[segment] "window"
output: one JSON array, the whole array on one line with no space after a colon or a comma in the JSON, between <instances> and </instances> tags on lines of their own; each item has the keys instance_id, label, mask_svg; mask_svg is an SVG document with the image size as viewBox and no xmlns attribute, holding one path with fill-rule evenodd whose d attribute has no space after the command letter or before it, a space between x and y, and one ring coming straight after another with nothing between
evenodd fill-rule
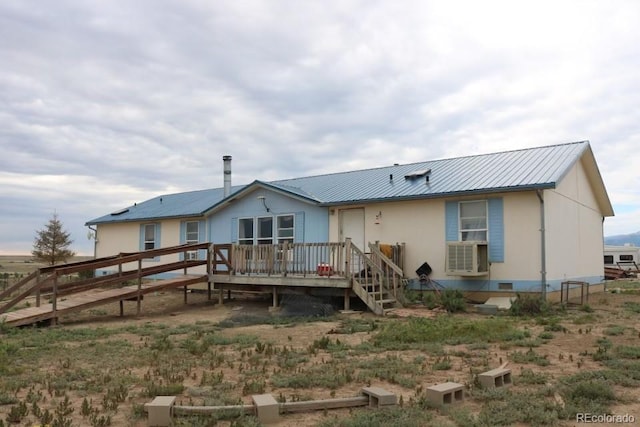
<instances>
[{"instance_id":1,"label":"window","mask_svg":"<svg viewBox=\"0 0 640 427\"><path fill-rule=\"evenodd\" d=\"M246 245L253 245L254 233L254 218L244 218L239 220L239 234L238 243Z\"/></svg>"},{"instance_id":2,"label":"window","mask_svg":"<svg viewBox=\"0 0 640 427\"><path fill-rule=\"evenodd\" d=\"M257 232L257 238L258 236L257 244L273 244L273 217L258 217L257 220L258 229Z\"/></svg>"},{"instance_id":3,"label":"window","mask_svg":"<svg viewBox=\"0 0 640 427\"><path fill-rule=\"evenodd\" d=\"M143 238L144 246L144 250L150 250L156 248L156 224L145 224L144 227L144 234Z\"/></svg>"},{"instance_id":4,"label":"window","mask_svg":"<svg viewBox=\"0 0 640 427\"><path fill-rule=\"evenodd\" d=\"M459 202L459 219L460 241L487 241L488 232L487 219L487 201L473 201L471 202Z\"/></svg>"},{"instance_id":5,"label":"window","mask_svg":"<svg viewBox=\"0 0 640 427\"><path fill-rule=\"evenodd\" d=\"M621 262L625 262L634 261L633 255L627 254L621 254L619 257L619 258Z\"/></svg>"},{"instance_id":6,"label":"window","mask_svg":"<svg viewBox=\"0 0 640 427\"><path fill-rule=\"evenodd\" d=\"M277 238L278 243L293 243L294 239L294 215L283 215L277 217Z\"/></svg>"},{"instance_id":7,"label":"window","mask_svg":"<svg viewBox=\"0 0 640 427\"><path fill-rule=\"evenodd\" d=\"M604 255L604 264L611 265L614 263L614 256L612 255Z\"/></svg>"},{"instance_id":8,"label":"window","mask_svg":"<svg viewBox=\"0 0 640 427\"><path fill-rule=\"evenodd\" d=\"M185 244L194 244L199 243L199 221L190 221L185 223ZM188 251L187 254L187 260L198 260L198 251Z\"/></svg>"},{"instance_id":9,"label":"window","mask_svg":"<svg viewBox=\"0 0 640 427\"><path fill-rule=\"evenodd\" d=\"M252 218L242 218L238 219L238 244L249 245L259 244L261 245L278 243L279 244L286 242L293 243L295 238L295 214L285 214L283 215L258 217Z\"/></svg>"},{"instance_id":10,"label":"window","mask_svg":"<svg viewBox=\"0 0 640 427\"><path fill-rule=\"evenodd\" d=\"M195 221L191 221L186 223L186 227L185 228L186 232L185 241L186 244L195 244L199 242L199 222Z\"/></svg>"}]
</instances>

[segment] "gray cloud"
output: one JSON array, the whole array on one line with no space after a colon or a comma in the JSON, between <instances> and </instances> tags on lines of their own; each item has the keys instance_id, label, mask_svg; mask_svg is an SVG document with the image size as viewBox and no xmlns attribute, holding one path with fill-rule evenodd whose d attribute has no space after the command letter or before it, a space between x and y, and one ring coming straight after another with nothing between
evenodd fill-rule
<instances>
[{"instance_id":1,"label":"gray cloud","mask_svg":"<svg viewBox=\"0 0 640 427\"><path fill-rule=\"evenodd\" d=\"M635 1L562 3L553 2L463 1L442 2L324 1L320 2L159 0L92 2L61 0L51 4L32 1L8 1L0 4L0 229L0 252L29 252L34 233L55 211L74 235L78 252L92 252L83 224L87 220L159 194L221 186L221 155L234 155L234 183L289 177L590 139L615 208L621 206L621 214L604 225L608 235L640 230L638 178L635 165L639 164L638 49L640 6Z\"/></svg>"}]
</instances>

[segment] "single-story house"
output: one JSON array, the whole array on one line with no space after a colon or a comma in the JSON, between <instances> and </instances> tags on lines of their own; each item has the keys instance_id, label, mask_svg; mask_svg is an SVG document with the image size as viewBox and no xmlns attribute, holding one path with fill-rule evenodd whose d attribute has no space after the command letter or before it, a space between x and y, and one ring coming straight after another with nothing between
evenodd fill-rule
<instances>
[{"instance_id":1,"label":"single-story house","mask_svg":"<svg viewBox=\"0 0 640 427\"><path fill-rule=\"evenodd\" d=\"M249 244L273 244L285 242L340 242L349 237L354 245L366 252L368 242L404 243L404 276L416 280L419 267L429 264L428 280L443 287L488 295L521 292L553 292L559 290L561 281L573 280L595 284L603 282L603 220L614 213L589 142L581 142L422 162L265 182L258 180L243 186L231 186L230 156L225 156L224 186L220 188L159 196L87 222L96 232L96 257L194 242Z\"/></svg>"}]
</instances>

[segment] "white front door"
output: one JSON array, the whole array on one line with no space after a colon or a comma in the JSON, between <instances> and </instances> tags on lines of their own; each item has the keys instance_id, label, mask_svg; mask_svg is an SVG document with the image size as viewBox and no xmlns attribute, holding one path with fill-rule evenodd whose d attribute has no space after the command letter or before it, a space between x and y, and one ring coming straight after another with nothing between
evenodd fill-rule
<instances>
[{"instance_id":1,"label":"white front door","mask_svg":"<svg viewBox=\"0 0 640 427\"><path fill-rule=\"evenodd\" d=\"M348 209L340 210L340 240L343 241L347 238L351 238L352 243L359 249L364 252L368 252L365 246L365 231L364 212L364 208L354 208Z\"/></svg>"}]
</instances>

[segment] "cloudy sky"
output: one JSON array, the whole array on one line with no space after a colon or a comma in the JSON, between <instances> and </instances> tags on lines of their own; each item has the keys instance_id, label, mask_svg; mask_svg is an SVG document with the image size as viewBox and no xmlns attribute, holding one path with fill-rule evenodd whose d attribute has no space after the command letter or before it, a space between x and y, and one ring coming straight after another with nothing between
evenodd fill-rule
<instances>
[{"instance_id":1,"label":"cloudy sky","mask_svg":"<svg viewBox=\"0 0 640 427\"><path fill-rule=\"evenodd\" d=\"M47 1L1 0L0 11L0 253L30 253L34 236L56 212L74 239L73 250L90 255L94 244L87 239L86 221L160 194L222 186L222 154L233 154L233 184L475 154L590 139L617 216L605 222L605 236L640 231L640 2L633 0L518 1L338 0L299 1L177 0L65 0Z\"/></svg>"}]
</instances>

